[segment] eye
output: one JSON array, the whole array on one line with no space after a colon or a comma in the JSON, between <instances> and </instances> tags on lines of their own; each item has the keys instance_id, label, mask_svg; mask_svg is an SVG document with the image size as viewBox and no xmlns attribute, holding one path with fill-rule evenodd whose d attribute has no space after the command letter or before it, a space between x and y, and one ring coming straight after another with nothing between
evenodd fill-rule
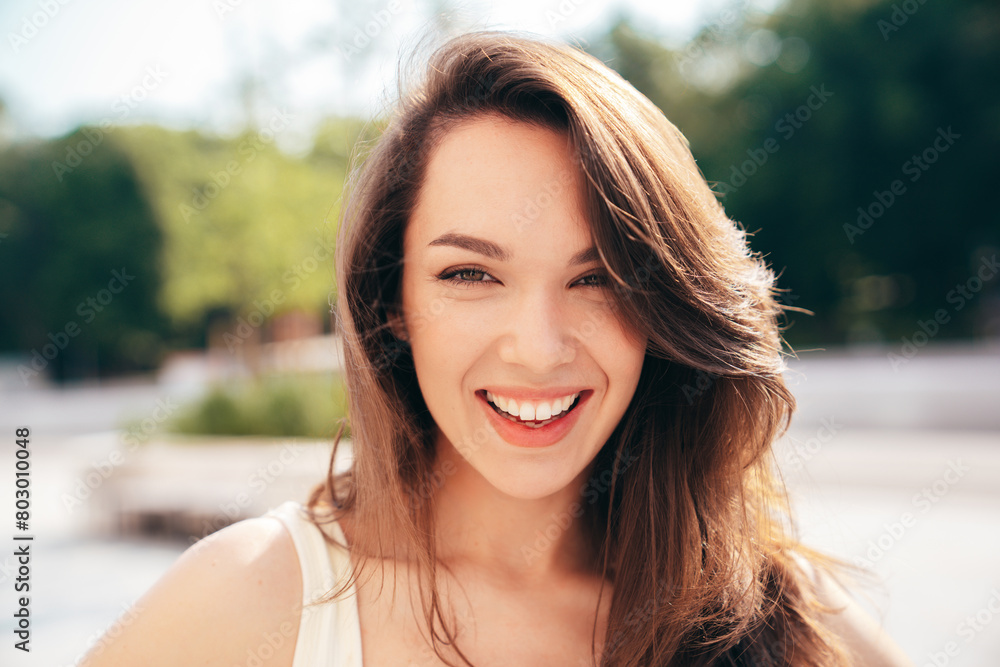
<instances>
[{"instance_id":1,"label":"eye","mask_svg":"<svg viewBox=\"0 0 1000 667\"><path fill-rule=\"evenodd\" d=\"M593 279L593 281L585 283L584 286L589 287L602 288L608 285L608 276L602 272L595 272L581 278L579 282L587 281Z\"/></svg>"},{"instance_id":2,"label":"eye","mask_svg":"<svg viewBox=\"0 0 1000 667\"><path fill-rule=\"evenodd\" d=\"M483 283L496 282L495 279L490 281L477 279L478 276L488 276L492 278L485 270L479 267L471 266L469 267L461 267L449 269L438 275L438 279L461 287L473 287Z\"/></svg>"}]
</instances>

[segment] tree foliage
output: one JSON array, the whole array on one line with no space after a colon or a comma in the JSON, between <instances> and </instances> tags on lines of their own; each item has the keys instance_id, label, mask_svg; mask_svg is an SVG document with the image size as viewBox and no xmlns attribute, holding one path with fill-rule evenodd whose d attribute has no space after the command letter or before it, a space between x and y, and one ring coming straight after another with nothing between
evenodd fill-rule
<instances>
[{"instance_id":1,"label":"tree foliage","mask_svg":"<svg viewBox=\"0 0 1000 667\"><path fill-rule=\"evenodd\" d=\"M159 362L161 333L166 323L155 303L162 284L160 253L163 233L144 194L130 159L98 128L86 128L58 140L12 146L0 154L0 284L0 348L29 352L33 361L22 372L27 380L42 373L58 377L150 367Z\"/></svg>"},{"instance_id":2,"label":"tree foliage","mask_svg":"<svg viewBox=\"0 0 1000 667\"><path fill-rule=\"evenodd\" d=\"M200 325L215 311L236 317L256 309L268 315L297 309L318 312L327 311L333 276L332 266L333 232L339 194L346 174L344 162L326 157L294 158L280 151L266 132L250 132L229 140L205 137L193 132L177 133L153 126L124 131L122 140L133 159L164 232L164 281L160 296L161 309L178 325Z\"/></svg>"},{"instance_id":3,"label":"tree foliage","mask_svg":"<svg viewBox=\"0 0 1000 667\"><path fill-rule=\"evenodd\" d=\"M16 144L0 152L0 276L7 287L0 297L0 349L43 353L34 370L58 377L154 368L168 348L206 342L212 324L231 330L241 318L267 322L288 311L305 311L324 317L329 311L333 284L333 252L336 218L350 150L363 126L359 121L332 119L319 133L309 153L293 157L276 147L275 132L265 129L226 139L156 127L84 127L58 140ZM105 305L112 270L136 276ZM75 322L80 329L61 347L66 326Z\"/></svg>"}]
</instances>

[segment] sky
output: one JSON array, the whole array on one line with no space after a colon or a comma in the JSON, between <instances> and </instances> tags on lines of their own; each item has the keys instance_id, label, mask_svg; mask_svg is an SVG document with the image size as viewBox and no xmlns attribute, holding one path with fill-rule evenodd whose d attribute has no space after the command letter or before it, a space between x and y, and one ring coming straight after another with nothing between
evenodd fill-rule
<instances>
[{"instance_id":1,"label":"sky","mask_svg":"<svg viewBox=\"0 0 1000 667\"><path fill-rule=\"evenodd\" d=\"M309 128L325 116L350 113L370 115L391 99L398 60L433 21L433 6L450 6L453 23L470 27L519 29L574 41L601 33L619 13L627 13L639 26L661 36L670 45L679 46L692 37L701 24L717 21L723 10L748 0L456 0L377 0L373 2L331 0L8 0L0 4L0 97L7 110L2 134L9 138L61 136L83 123L156 123L179 128L192 127L224 134L238 131L251 118L259 127L282 113L294 115L298 128Z\"/></svg>"}]
</instances>

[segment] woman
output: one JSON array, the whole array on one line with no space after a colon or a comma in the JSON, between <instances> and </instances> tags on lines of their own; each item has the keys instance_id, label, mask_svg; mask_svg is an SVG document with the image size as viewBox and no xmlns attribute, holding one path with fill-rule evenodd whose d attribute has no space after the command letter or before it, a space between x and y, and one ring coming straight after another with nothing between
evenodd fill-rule
<instances>
[{"instance_id":1,"label":"woman","mask_svg":"<svg viewBox=\"0 0 1000 667\"><path fill-rule=\"evenodd\" d=\"M726 215L695 165L684 138L654 105L599 61L574 49L509 33L479 32L452 39L435 53L423 81L409 92L356 175L342 218L337 260L338 309L350 398L353 467L313 490L306 512L294 502L227 528L191 548L138 605L138 612L91 665L593 665L907 665L901 652L826 573L828 563L790 538L779 485L772 476L771 442L785 429L795 402L785 386L773 275L748 248L745 235Z\"/></svg>"}]
</instances>

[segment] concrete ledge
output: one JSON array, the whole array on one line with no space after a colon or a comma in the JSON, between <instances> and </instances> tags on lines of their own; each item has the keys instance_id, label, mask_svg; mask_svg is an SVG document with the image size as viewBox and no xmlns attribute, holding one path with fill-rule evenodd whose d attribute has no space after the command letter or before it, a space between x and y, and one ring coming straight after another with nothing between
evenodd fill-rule
<instances>
[{"instance_id":1,"label":"concrete ledge","mask_svg":"<svg viewBox=\"0 0 1000 667\"><path fill-rule=\"evenodd\" d=\"M182 437L160 437L132 451L94 490L88 503L89 519L95 532L109 536L164 536L194 541L239 520L261 515L270 508L287 500L305 502L311 489L325 477L332 449L332 442L297 439ZM121 444L114 434L102 434L108 462L116 461L114 454ZM337 471L343 469L350 461L350 440L344 440L338 452ZM90 488L97 479L92 465L83 484ZM101 445L91 436L90 447Z\"/></svg>"}]
</instances>

